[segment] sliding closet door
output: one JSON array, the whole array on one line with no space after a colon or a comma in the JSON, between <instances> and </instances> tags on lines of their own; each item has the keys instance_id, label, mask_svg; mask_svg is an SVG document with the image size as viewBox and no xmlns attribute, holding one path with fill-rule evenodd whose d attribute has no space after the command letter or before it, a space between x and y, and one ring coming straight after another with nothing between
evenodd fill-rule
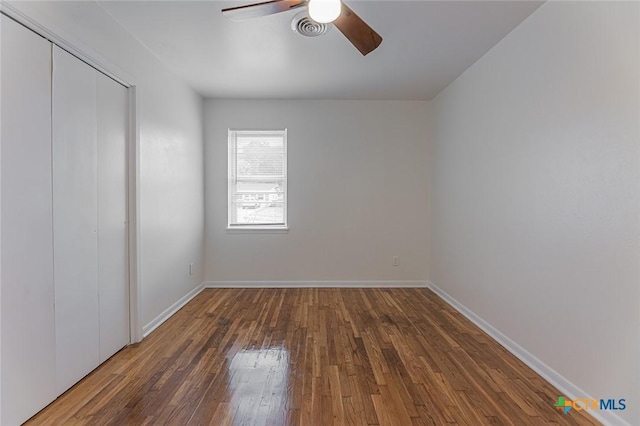
<instances>
[{"instance_id":1,"label":"sliding closet door","mask_svg":"<svg viewBox=\"0 0 640 426\"><path fill-rule=\"evenodd\" d=\"M126 165L127 97L125 88L56 46L53 57L53 190L55 301L58 391L62 393L129 342L129 302L127 236L127 192Z\"/></svg>"},{"instance_id":2,"label":"sliding closet door","mask_svg":"<svg viewBox=\"0 0 640 426\"><path fill-rule=\"evenodd\" d=\"M98 177L97 146L96 88L96 71L64 51L54 46L53 65L53 202L55 315L58 393L64 392L98 365L99 352L98 245L97 231L98 211L97 181Z\"/></svg>"},{"instance_id":3,"label":"sliding closet door","mask_svg":"<svg viewBox=\"0 0 640 426\"><path fill-rule=\"evenodd\" d=\"M127 163L126 144L127 118L127 94L125 88L108 77L96 72L97 78L98 192L98 247L100 331L100 362L104 361L129 343L129 298L127 248L128 244L127 233L127 177L126 167Z\"/></svg>"},{"instance_id":4,"label":"sliding closet door","mask_svg":"<svg viewBox=\"0 0 640 426\"><path fill-rule=\"evenodd\" d=\"M1 224L2 338L2 415L0 425L19 425L55 398L55 353L51 165L51 43L3 15L1 19L1 140Z\"/></svg>"}]
</instances>

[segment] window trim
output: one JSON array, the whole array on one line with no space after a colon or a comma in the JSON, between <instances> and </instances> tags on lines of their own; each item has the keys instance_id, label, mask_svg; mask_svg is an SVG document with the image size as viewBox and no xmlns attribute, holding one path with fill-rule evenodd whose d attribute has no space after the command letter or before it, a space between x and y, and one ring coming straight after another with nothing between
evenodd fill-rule
<instances>
[{"instance_id":1,"label":"window trim","mask_svg":"<svg viewBox=\"0 0 640 426\"><path fill-rule=\"evenodd\" d=\"M276 227L276 225L264 227L251 226L253 227L244 227L238 228L236 227L226 228L226 232L229 234L244 234L248 233L265 234L285 234L289 232L289 228L281 227Z\"/></svg>"},{"instance_id":2,"label":"window trim","mask_svg":"<svg viewBox=\"0 0 640 426\"><path fill-rule=\"evenodd\" d=\"M229 128L227 148L228 153L227 174L227 233L287 233L289 229L288 218L288 142L288 128L271 130L255 130L233 129ZM283 223L273 224L232 224L233 196L232 187L236 178L234 170L236 163L234 156L235 150L237 146L237 138L240 133L242 136L249 135L277 135L283 138L284 161L283 168L284 183L283 194L284 203L283 214Z\"/></svg>"}]
</instances>

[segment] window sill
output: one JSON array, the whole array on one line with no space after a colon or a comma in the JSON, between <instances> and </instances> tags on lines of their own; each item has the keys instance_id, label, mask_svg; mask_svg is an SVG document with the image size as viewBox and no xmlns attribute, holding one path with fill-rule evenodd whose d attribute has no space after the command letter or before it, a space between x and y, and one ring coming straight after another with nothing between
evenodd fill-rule
<instances>
[{"instance_id":1,"label":"window sill","mask_svg":"<svg viewBox=\"0 0 640 426\"><path fill-rule=\"evenodd\" d=\"M246 234L250 233L269 234L281 234L290 232L288 227L277 227L263 226L261 227L227 227L226 232L230 234Z\"/></svg>"}]
</instances>

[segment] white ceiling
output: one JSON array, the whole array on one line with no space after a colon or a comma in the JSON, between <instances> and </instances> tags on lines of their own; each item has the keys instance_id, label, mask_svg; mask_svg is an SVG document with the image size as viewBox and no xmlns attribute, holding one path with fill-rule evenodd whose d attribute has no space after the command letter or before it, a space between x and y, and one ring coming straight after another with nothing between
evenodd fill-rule
<instances>
[{"instance_id":1,"label":"white ceiling","mask_svg":"<svg viewBox=\"0 0 640 426\"><path fill-rule=\"evenodd\" d=\"M243 22L233 22L222 16L221 8L259 2L249 1L100 1L101 6L173 71L203 96L217 98L425 100L430 99L456 78L543 3L539 1L422 1L344 0L353 10L385 39L379 48L364 58L335 27L318 38L305 38L291 31L291 20L300 9Z\"/></svg>"}]
</instances>

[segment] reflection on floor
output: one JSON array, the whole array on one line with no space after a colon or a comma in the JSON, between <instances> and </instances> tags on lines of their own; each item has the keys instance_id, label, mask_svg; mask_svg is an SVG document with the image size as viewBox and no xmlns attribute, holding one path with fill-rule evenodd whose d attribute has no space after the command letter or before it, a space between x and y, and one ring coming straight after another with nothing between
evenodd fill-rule
<instances>
[{"instance_id":1,"label":"reflection on floor","mask_svg":"<svg viewBox=\"0 0 640 426\"><path fill-rule=\"evenodd\" d=\"M560 393L427 289L206 289L140 344L125 348L27 423L34 425L102 424L125 425L332 425L395 425L428 424L585 425L598 423L585 413L574 410L565 415L553 407Z\"/></svg>"},{"instance_id":2,"label":"reflection on floor","mask_svg":"<svg viewBox=\"0 0 640 426\"><path fill-rule=\"evenodd\" d=\"M286 399L286 395L289 376L288 372L289 356L285 347L272 347L259 350L242 350L235 355L229 365L229 380L228 387L233 390L230 403L224 406L224 410L220 418L221 424L232 423L234 417L243 419L244 424L254 424L260 419L268 417L270 406L281 406Z\"/></svg>"}]
</instances>

